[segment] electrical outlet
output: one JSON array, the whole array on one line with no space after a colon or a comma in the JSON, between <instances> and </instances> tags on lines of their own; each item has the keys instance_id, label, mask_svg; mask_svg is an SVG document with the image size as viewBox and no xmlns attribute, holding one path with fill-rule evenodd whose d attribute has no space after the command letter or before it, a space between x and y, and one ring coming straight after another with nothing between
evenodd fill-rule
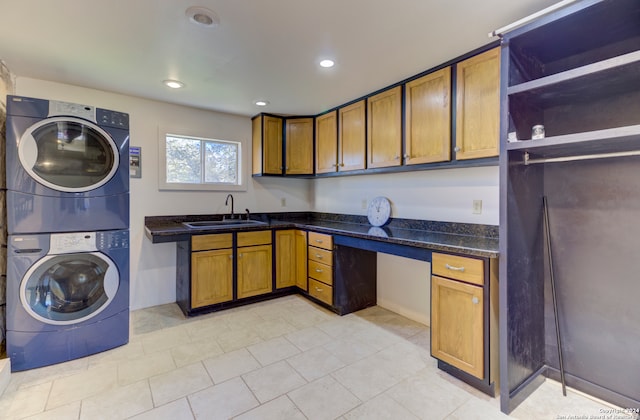
<instances>
[{"instance_id":1,"label":"electrical outlet","mask_svg":"<svg viewBox=\"0 0 640 420\"><path fill-rule=\"evenodd\" d=\"M366 199L362 199L361 204L361 209L367 209L367 201Z\"/></svg>"},{"instance_id":2,"label":"electrical outlet","mask_svg":"<svg viewBox=\"0 0 640 420\"><path fill-rule=\"evenodd\" d=\"M281 207L286 207L286 198L281 198Z\"/></svg>"},{"instance_id":3,"label":"electrical outlet","mask_svg":"<svg viewBox=\"0 0 640 420\"><path fill-rule=\"evenodd\" d=\"M482 212L482 200L473 200L472 209L472 214L481 214Z\"/></svg>"}]
</instances>

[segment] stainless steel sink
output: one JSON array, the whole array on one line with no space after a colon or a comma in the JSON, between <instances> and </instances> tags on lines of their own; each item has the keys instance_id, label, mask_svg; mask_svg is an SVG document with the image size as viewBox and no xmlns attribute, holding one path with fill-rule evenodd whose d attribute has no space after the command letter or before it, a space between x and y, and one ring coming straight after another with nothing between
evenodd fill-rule
<instances>
[{"instance_id":1,"label":"stainless steel sink","mask_svg":"<svg viewBox=\"0 0 640 420\"><path fill-rule=\"evenodd\" d=\"M247 226L266 225L267 223L255 220L250 220L230 219L228 220L202 221L188 222L183 222L182 224L187 227L195 229L221 229L225 228L243 226Z\"/></svg>"}]
</instances>

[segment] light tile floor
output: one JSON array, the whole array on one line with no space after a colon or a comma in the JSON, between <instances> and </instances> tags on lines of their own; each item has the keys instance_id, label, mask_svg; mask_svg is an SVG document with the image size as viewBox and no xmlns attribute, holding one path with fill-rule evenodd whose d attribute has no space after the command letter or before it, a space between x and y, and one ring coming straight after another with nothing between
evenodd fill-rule
<instances>
[{"instance_id":1,"label":"light tile floor","mask_svg":"<svg viewBox=\"0 0 640 420\"><path fill-rule=\"evenodd\" d=\"M500 412L498 399L490 398L438 369L435 360L429 356L429 328L379 307L375 307L340 317L298 296L290 296L239 308L186 319L174 303L131 312L131 343L107 352L52 366L12 374L9 386L0 399L0 419L229 419L418 419L556 419L562 416L596 416L609 407L573 392L562 398L559 383L547 381L509 417Z\"/></svg>"}]
</instances>

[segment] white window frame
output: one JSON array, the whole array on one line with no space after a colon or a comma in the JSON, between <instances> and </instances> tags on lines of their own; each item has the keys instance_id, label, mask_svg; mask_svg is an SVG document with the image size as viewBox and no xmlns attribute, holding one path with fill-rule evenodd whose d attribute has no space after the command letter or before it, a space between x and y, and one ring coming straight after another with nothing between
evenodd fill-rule
<instances>
[{"instance_id":1,"label":"white window frame","mask_svg":"<svg viewBox=\"0 0 640 420\"><path fill-rule=\"evenodd\" d=\"M241 141L216 139L211 137L198 136L192 135L185 130L167 130L159 129L159 190L207 191L246 191L247 187L246 183L245 168L245 163L246 157L244 156L243 145ZM177 137L205 141L237 144L238 149L237 168L238 179L236 184L224 183L181 183L167 182L166 172L167 168L167 152L166 143L167 137Z\"/></svg>"}]
</instances>

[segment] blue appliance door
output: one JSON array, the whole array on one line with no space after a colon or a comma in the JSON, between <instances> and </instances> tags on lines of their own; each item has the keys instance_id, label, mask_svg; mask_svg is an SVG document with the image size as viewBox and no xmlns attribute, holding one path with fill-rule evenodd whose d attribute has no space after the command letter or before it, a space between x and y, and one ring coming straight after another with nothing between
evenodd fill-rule
<instances>
[{"instance_id":1,"label":"blue appliance door","mask_svg":"<svg viewBox=\"0 0 640 420\"><path fill-rule=\"evenodd\" d=\"M96 189L107 183L117 172L120 162L119 150L110 135L100 127L84 119L72 117L54 117L42 120L32 126L21 136L18 146L18 156L25 171L35 180L42 185L61 192L84 192Z\"/></svg>"},{"instance_id":2,"label":"blue appliance door","mask_svg":"<svg viewBox=\"0 0 640 420\"><path fill-rule=\"evenodd\" d=\"M20 288L20 301L27 313L34 318L47 324L60 325L70 325L80 323L94 317L107 308L116 295L119 285L119 279L118 270L114 262L104 254L97 252L83 252L59 255L49 255L37 261L27 272L23 278Z\"/></svg>"}]
</instances>

